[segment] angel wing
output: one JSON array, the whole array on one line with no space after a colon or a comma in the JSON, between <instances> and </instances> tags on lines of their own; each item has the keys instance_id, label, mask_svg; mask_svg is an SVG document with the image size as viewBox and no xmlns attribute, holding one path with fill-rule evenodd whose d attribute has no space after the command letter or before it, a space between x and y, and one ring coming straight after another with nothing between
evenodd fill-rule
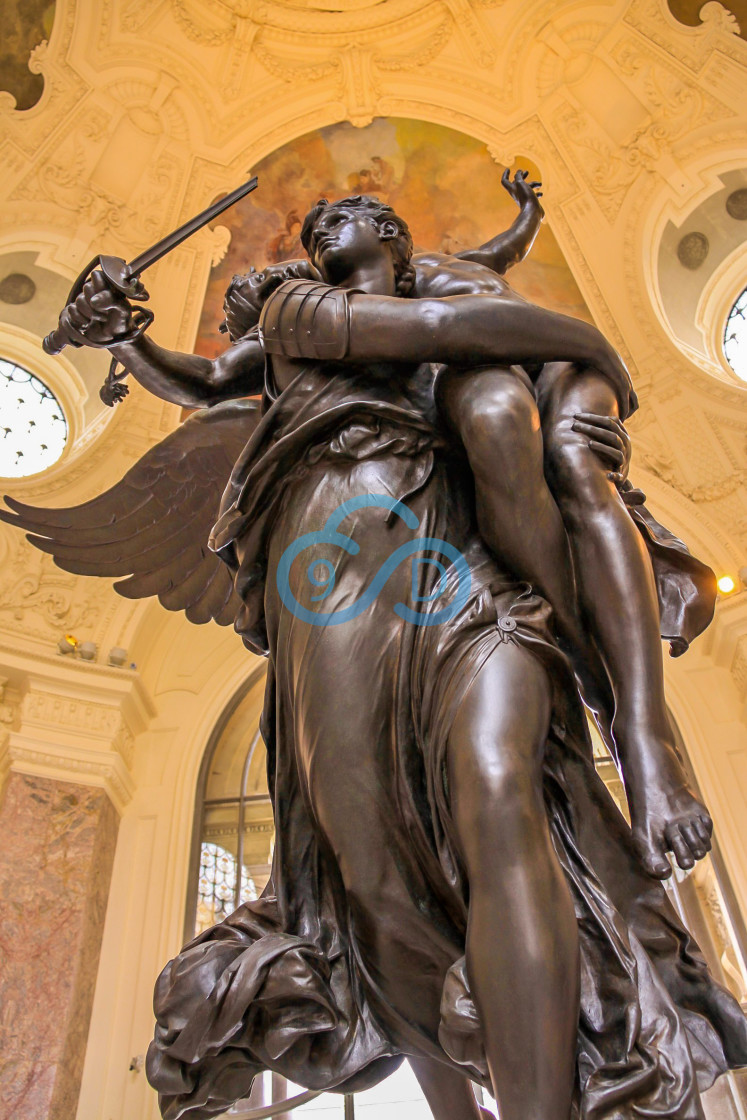
<instances>
[{"instance_id":1,"label":"angel wing","mask_svg":"<svg viewBox=\"0 0 747 1120\"><path fill-rule=\"evenodd\" d=\"M10 511L0 510L0 519L27 531L27 540L51 556L60 568L77 574L124 577L113 585L120 595L132 599L155 595L167 610L184 610L189 621L199 624L214 620L221 625L232 624L240 605L229 570L207 546L209 535L218 514L220 501L234 464L260 419L259 401L229 401L194 413L175 431L149 451L110 490L82 505L59 509L34 508L5 495Z\"/></svg>"}]
</instances>

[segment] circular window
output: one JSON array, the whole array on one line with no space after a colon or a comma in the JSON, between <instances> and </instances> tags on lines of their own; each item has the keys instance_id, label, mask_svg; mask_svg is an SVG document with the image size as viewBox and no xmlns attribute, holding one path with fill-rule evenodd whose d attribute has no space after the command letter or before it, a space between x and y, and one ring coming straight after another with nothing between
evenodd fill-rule
<instances>
[{"instance_id":1,"label":"circular window","mask_svg":"<svg viewBox=\"0 0 747 1120\"><path fill-rule=\"evenodd\" d=\"M0 358L0 476L19 477L35 474L47 468L61 457L67 439L68 428L60 403L50 389L38 378L22 367L12 362Z\"/></svg>"},{"instance_id":2,"label":"circular window","mask_svg":"<svg viewBox=\"0 0 747 1120\"><path fill-rule=\"evenodd\" d=\"M727 319L724 335L724 351L727 361L738 377L742 380L747 381L747 289L745 289L734 303Z\"/></svg>"}]
</instances>

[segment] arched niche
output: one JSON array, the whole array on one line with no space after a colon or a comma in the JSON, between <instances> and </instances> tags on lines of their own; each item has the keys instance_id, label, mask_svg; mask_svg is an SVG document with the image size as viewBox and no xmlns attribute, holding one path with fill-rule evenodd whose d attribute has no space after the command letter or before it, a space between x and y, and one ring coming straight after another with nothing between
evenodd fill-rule
<instances>
[{"instance_id":1,"label":"arched niche","mask_svg":"<svg viewBox=\"0 0 747 1120\"><path fill-rule=\"evenodd\" d=\"M486 144L468 134L428 121L397 117L378 117L362 129L344 121L310 131L282 145L253 166L261 185L245 202L222 215L216 223L230 231L230 242L224 258L211 269L201 314L196 345L200 353L213 357L225 347L225 336L219 332L224 294L233 274L305 255L299 236L303 216L320 197L335 198L358 194L372 194L394 207L410 226L417 251L452 252L475 247L511 225L519 210L500 183L503 166L492 157ZM529 257L510 276L517 291L543 306L591 321L591 313L552 230L546 220ZM519 156L513 167L528 169L532 177L541 179L542 170L530 160Z\"/></svg>"}]
</instances>

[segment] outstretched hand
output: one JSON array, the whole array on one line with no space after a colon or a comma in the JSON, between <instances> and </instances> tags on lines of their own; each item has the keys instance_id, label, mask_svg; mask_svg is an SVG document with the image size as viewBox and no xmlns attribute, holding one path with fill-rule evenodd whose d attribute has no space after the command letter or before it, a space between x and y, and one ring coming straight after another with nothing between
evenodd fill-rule
<instances>
[{"instance_id":1,"label":"outstretched hand","mask_svg":"<svg viewBox=\"0 0 747 1120\"><path fill-rule=\"evenodd\" d=\"M545 212L539 202L542 192L539 188L543 185L540 181L528 181L529 171L517 170L512 181L510 169L506 168L501 176L501 184L514 200L519 207L531 206L540 212L543 217Z\"/></svg>"},{"instance_id":2,"label":"outstretched hand","mask_svg":"<svg viewBox=\"0 0 747 1120\"><path fill-rule=\"evenodd\" d=\"M107 379L99 390L99 395L102 402L107 406L111 407L122 401L129 394L129 387L122 381Z\"/></svg>"}]
</instances>

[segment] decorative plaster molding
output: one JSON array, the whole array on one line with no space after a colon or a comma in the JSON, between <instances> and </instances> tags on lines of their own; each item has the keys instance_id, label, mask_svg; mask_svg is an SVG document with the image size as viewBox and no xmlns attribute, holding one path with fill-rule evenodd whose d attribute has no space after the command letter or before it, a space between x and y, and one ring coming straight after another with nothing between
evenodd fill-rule
<instances>
[{"instance_id":1,"label":"decorative plaster molding","mask_svg":"<svg viewBox=\"0 0 747 1120\"><path fill-rule=\"evenodd\" d=\"M704 341L706 353L710 361L705 368L715 376L746 391L747 383L738 378L727 362L723 347L726 320L733 304L747 284L745 264L745 244L735 249L711 275L703 288L696 312L695 323L700 330ZM698 355L700 363L704 364L702 355Z\"/></svg>"},{"instance_id":2,"label":"decorative plaster molding","mask_svg":"<svg viewBox=\"0 0 747 1120\"><path fill-rule=\"evenodd\" d=\"M652 383L652 394L670 393L672 384L697 391L712 401L717 400L732 409L742 407L745 393L733 377L718 379L688 358L663 328L664 317L657 291L656 270L656 255L665 215L669 213L672 196L666 185L649 176L637 184L626 203L620 218L624 232L620 245L627 292L636 326L649 348L647 365L658 372ZM716 151L723 153L722 169L728 168L731 159L742 158L747 143L747 127L743 124L729 132L718 128L691 140L688 161L682 164L683 173L698 184L698 190L702 190L704 159L712 167L717 162Z\"/></svg>"},{"instance_id":3,"label":"decorative plaster molding","mask_svg":"<svg viewBox=\"0 0 747 1120\"><path fill-rule=\"evenodd\" d=\"M730 670L733 677L739 693L741 697L747 699L747 635L743 635L738 642L731 665Z\"/></svg>"},{"instance_id":4,"label":"decorative plaster molding","mask_svg":"<svg viewBox=\"0 0 747 1120\"><path fill-rule=\"evenodd\" d=\"M131 252L232 184L258 159L307 131L346 118L357 124L388 114L426 119L481 137L500 160L526 154L543 168L550 221L597 322L631 364L645 407L632 422L641 469L695 540L707 534L710 551L731 559L741 550L744 516L736 507L743 470L717 445L711 470L696 476L687 436L665 439L672 403L682 394L700 416L706 396L720 417L742 400L739 388L710 379L667 339L651 300L646 217L666 199L679 206L704 187L699 165L705 154L743 151L747 125L739 104L747 51L720 9L709 5L700 28L686 28L671 17L665 0L631 0L624 8L542 0L530 6L514 0L420 0L340 1L333 12L323 0L155 0L150 4L95 5L94 0L58 0L54 34L35 62L48 82L41 103L26 115L0 112L0 149L7 158L7 216L22 231L54 228L62 254L90 255L92 248ZM94 630L105 630L118 605L108 588L31 565L29 550L4 538L14 579L0 585L8 635L23 625L39 643L92 608ZM66 504L100 490L122 463L122 452L137 454L141 429L147 424L146 445L177 421L139 400L137 391L73 465L22 492L32 501L51 484ZM181 305L171 341L190 349L210 266L224 247L225 237L217 231L186 246L173 258ZM596 65L601 91L615 89L632 109L630 134L618 136L619 120L591 121L584 77ZM138 181L125 188L115 175L119 138L128 127L144 137L149 157L125 172ZM71 205L82 183L85 218ZM622 275L608 269L609 260L623 260Z\"/></svg>"},{"instance_id":5,"label":"decorative plaster molding","mask_svg":"<svg viewBox=\"0 0 747 1120\"><path fill-rule=\"evenodd\" d=\"M24 728L31 727L57 732L61 729L72 730L91 741L101 741L118 753L129 770L132 766L134 741L133 733L126 724L120 709L106 704L48 692L30 690L24 698L22 708L22 723Z\"/></svg>"},{"instance_id":6,"label":"decorative plaster molding","mask_svg":"<svg viewBox=\"0 0 747 1120\"><path fill-rule=\"evenodd\" d=\"M17 689L9 686L8 677L0 676L0 722L6 732L10 728L17 728L19 724L19 717L21 701L21 696Z\"/></svg>"},{"instance_id":7,"label":"decorative plaster molding","mask_svg":"<svg viewBox=\"0 0 747 1120\"><path fill-rule=\"evenodd\" d=\"M717 665L730 671L742 698L744 693L747 651L747 590L741 590L719 599L714 623L710 635L710 655Z\"/></svg>"},{"instance_id":8,"label":"decorative plaster molding","mask_svg":"<svg viewBox=\"0 0 747 1120\"><path fill-rule=\"evenodd\" d=\"M223 4L215 5L212 12L206 11L202 5L189 5L188 0L171 0L172 11L176 21L183 32L194 42L212 47L228 42L235 30L237 18L225 10Z\"/></svg>"},{"instance_id":9,"label":"decorative plaster molding","mask_svg":"<svg viewBox=\"0 0 747 1120\"><path fill-rule=\"evenodd\" d=\"M10 756L8 746L11 730L16 730L21 722L19 717L21 698L16 689L8 686L8 678L0 675L0 797L3 790L6 778L10 768Z\"/></svg>"},{"instance_id":10,"label":"decorative plaster molding","mask_svg":"<svg viewBox=\"0 0 747 1120\"><path fill-rule=\"evenodd\" d=\"M736 17L732 12L717 0L708 0L701 9L699 13L700 20L706 28L724 32L728 34L740 35L741 29Z\"/></svg>"},{"instance_id":11,"label":"decorative plaster molding","mask_svg":"<svg viewBox=\"0 0 747 1120\"><path fill-rule=\"evenodd\" d=\"M674 154L677 142L700 128L736 115L734 109L712 96L687 73L686 69L635 36L619 34L607 51L596 51L593 62L597 72L587 91L584 86L584 74L566 87L553 116L554 126L575 151L577 163L584 168L601 209L612 224L616 221L628 192L644 171L658 173L673 189L688 190L689 178L682 174ZM616 88L616 99L627 111L632 129L625 137L615 134L616 122L610 118L609 132L601 123L591 98L604 78L602 66L609 68L609 89Z\"/></svg>"},{"instance_id":12,"label":"decorative plaster molding","mask_svg":"<svg viewBox=\"0 0 747 1120\"><path fill-rule=\"evenodd\" d=\"M673 17L665 0L632 0L622 18L644 37L693 71L698 72L709 54L716 48L731 57L744 61L747 56L747 44L738 38L733 25L716 12L716 8L724 8L717 0L710 0L701 11L701 20L706 7L708 11L705 21L699 27L688 27L680 23Z\"/></svg>"},{"instance_id":13,"label":"decorative plaster molding","mask_svg":"<svg viewBox=\"0 0 747 1120\"><path fill-rule=\"evenodd\" d=\"M8 526L0 525L0 550L4 556L0 571L0 635L17 638L20 629L23 642L52 650L65 632L74 632L78 638L103 642L115 617L135 614L140 604L124 602L114 591L109 581L89 579L66 572L56 566L50 557L29 546L22 534ZM107 486L121 477L133 462L177 423L180 409L157 400L135 386L125 408L116 409L91 438L42 474L8 481L7 487L15 497L31 503L74 505L102 492ZM110 644L117 644L120 635L115 635ZM56 389L54 378L50 378L51 388Z\"/></svg>"},{"instance_id":14,"label":"decorative plaster molding","mask_svg":"<svg viewBox=\"0 0 747 1120\"><path fill-rule=\"evenodd\" d=\"M64 657L34 656L0 651L0 658L15 686L9 695L15 700L8 714L10 720L5 751L5 767L30 773L39 773L62 780L84 781L105 788L120 812L131 797L134 787L130 771L133 765L135 738L146 729L155 713L154 705L136 673L125 670L76 662L71 664ZM0 724L3 720L4 703L0 703Z\"/></svg>"},{"instance_id":15,"label":"decorative plaster molding","mask_svg":"<svg viewBox=\"0 0 747 1120\"><path fill-rule=\"evenodd\" d=\"M83 586L80 578L57 569L50 558L42 554L34 556L32 549L18 532L3 526L2 537L6 545L7 555L0 578L0 630L12 634L21 623L27 637L48 644L50 650L66 632L89 635L97 632L107 600L115 595L111 588L99 582L90 589Z\"/></svg>"}]
</instances>

